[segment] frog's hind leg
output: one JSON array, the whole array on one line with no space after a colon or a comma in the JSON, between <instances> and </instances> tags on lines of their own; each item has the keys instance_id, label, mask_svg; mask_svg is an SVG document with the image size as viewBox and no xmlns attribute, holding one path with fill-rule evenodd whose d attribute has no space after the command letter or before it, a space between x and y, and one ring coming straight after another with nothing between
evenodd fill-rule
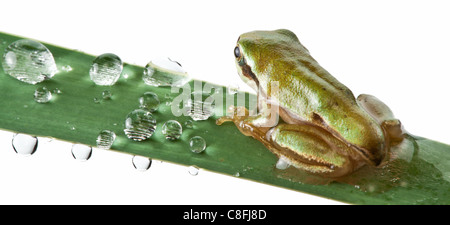
<instances>
[{"instance_id":1,"label":"frog's hind leg","mask_svg":"<svg viewBox=\"0 0 450 225\"><path fill-rule=\"evenodd\" d=\"M389 107L380 100L374 96L365 94L360 94L357 99L359 105L367 112L382 126L386 133L389 139L391 145L395 145L401 142L404 138L406 132L404 131L400 120L396 119L393 114Z\"/></svg>"},{"instance_id":2,"label":"frog's hind leg","mask_svg":"<svg viewBox=\"0 0 450 225\"><path fill-rule=\"evenodd\" d=\"M248 117L248 111L242 107L233 108L234 114L220 118L215 122L219 125L225 122L234 122L236 126L242 134L252 137L264 144L269 150L280 158L282 157L288 161L292 166L309 172L327 177L339 177L350 173L362 166L365 162L351 146L343 142L339 139L323 128L308 123L292 124L279 124L274 127L259 127L251 122L255 119Z\"/></svg>"},{"instance_id":3,"label":"frog's hind leg","mask_svg":"<svg viewBox=\"0 0 450 225\"><path fill-rule=\"evenodd\" d=\"M268 148L279 157L283 157L288 160L290 164L297 168L326 177L339 177L351 173L366 163L349 145L344 143L323 128L306 124L280 124L270 130L266 135L267 143L269 144Z\"/></svg>"}]
</instances>

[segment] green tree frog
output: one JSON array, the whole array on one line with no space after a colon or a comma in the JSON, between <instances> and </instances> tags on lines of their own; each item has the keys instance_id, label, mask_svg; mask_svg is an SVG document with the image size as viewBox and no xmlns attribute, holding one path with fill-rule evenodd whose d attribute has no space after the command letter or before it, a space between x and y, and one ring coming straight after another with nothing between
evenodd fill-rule
<instances>
[{"instance_id":1,"label":"green tree frog","mask_svg":"<svg viewBox=\"0 0 450 225\"><path fill-rule=\"evenodd\" d=\"M251 136L261 142L278 157L285 159L293 166L312 173L328 177L340 177L351 173L364 165L380 166L388 160L390 147L401 142L404 137L404 133L400 121L394 117L390 109L382 102L373 96L363 94L355 98L351 90L341 83L317 63L306 48L301 44L294 33L285 29L270 31L256 31L245 33L240 36L234 49L237 69L241 79L258 92L258 114L250 116L247 109L243 107L233 107L231 114L220 118L215 122L219 125L227 121L232 121L244 135ZM277 118L281 117L282 121L273 120L273 108L278 108Z\"/></svg>"}]
</instances>

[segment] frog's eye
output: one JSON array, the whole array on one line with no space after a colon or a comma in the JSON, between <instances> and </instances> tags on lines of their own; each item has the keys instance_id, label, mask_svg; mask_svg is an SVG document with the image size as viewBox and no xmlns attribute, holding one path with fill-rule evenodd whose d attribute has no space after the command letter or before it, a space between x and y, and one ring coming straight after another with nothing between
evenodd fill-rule
<instances>
[{"instance_id":1,"label":"frog's eye","mask_svg":"<svg viewBox=\"0 0 450 225\"><path fill-rule=\"evenodd\" d=\"M236 46L234 50L234 53L235 57L239 59L241 56L241 54L239 46Z\"/></svg>"}]
</instances>

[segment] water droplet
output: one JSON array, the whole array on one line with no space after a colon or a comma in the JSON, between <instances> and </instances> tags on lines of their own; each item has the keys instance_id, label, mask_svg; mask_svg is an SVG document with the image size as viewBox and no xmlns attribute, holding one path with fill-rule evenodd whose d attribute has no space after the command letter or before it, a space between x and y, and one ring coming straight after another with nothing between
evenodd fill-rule
<instances>
[{"instance_id":1,"label":"water droplet","mask_svg":"<svg viewBox=\"0 0 450 225\"><path fill-rule=\"evenodd\" d=\"M96 141L97 145L98 148L105 149L110 149L115 140L116 136L116 135L113 131L109 130L102 130L99 134Z\"/></svg>"},{"instance_id":2,"label":"water droplet","mask_svg":"<svg viewBox=\"0 0 450 225\"><path fill-rule=\"evenodd\" d=\"M93 100L95 104L99 104L101 102L99 98L95 97L94 96Z\"/></svg>"},{"instance_id":3,"label":"water droplet","mask_svg":"<svg viewBox=\"0 0 450 225\"><path fill-rule=\"evenodd\" d=\"M191 93L191 98L186 102L185 109L187 110L188 114L192 119L196 121L201 120L205 120L207 119L214 114L214 109L213 98L211 98L209 93L207 93L199 91L196 91Z\"/></svg>"},{"instance_id":4,"label":"water droplet","mask_svg":"<svg viewBox=\"0 0 450 225\"><path fill-rule=\"evenodd\" d=\"M179 139L182 133L182 126L178 121L174 120L170 120L166 122L165 122L162 128L162 133L165 135L166 139L171 140L171 141Z\"/></svg>"},{"instance_id":5,"label":"water droplet","mask_svg":"<svg viewBox=\"0 0 450 225\"><path fill-rule=\"evenodd\" d=\"M156 128L156 121L150 112L146 110L142 109L137 109L127 114L125 122L125 127L124 131L127 137L135 141L142 141L150 138L153 134Z\"/></svg>"},{"instance_id":6,"label":"water droplet","mask_svg":"<svg viewBox=\"0 0 450 225\"><path fill-rule=\"evenodd\" d=\"M192 129L194 126L194 124L192 120L187 120L187 122L186 120L184 124L186 128Z\"/></svg>"},{"instance_id":7,"label":"water droplet","mask_svg":"<svg viewBox=\"0 0 450 225\"><path fill-rule=\"evenodd\" d=\"M160 102L158 95L152 92L145 92L139 99L140 106L141 108L149 110L150 112L154 112L158 109Z\"/></svg>"},{"instance_id":8,"label":"water droplet","mask_svg":"<svg viewBox=\"0 0 450 225\"><path fill-rule=\"evenodd\" d=\"M36 102L41 103L46 103L50 101L52 97L52 93L44 86L45 87L39 87L35 90L34 94L34 98Z\"/></svg>"},{"instance_id":9,"label":"water droplet","mask_svg":"<svg viewBox=\"0 0 450 225\"><path fill-rule=\"evenodd\" d=\"M66 66L62 66L61 69L66 72L69 72L73 70L73 68L69 65L64 65Z\"/></svg>"},{"instance_id":10,"label":"water droplet","mask_svg":"<svg viewBox=\"0 0 450 225\"><path fill-rule=\"evenodd\" d=\"M145 171L147 170L151 167L152 161L151 159L143 156L134 155L136 156L133 156L132 161L134 168L135 168L139 171Z\"/></svg>"},{"instance_id":11,"label":"water droplet","mask_svg":"<svg viewBox=\"0 0 450 225\"><path fill-rule=\"evenodd\" d=\"M107 90L106 90L102 92L102 98L105 100L110 100L112 96L112 95L111 91Z\"/></svg>"},{"instance_id":12,"label":"water droplet","mask_svg":"<svg viewBox=\"0 0 450 225\"><path fill-rule=\"evenodd\" d=\"M233 83L227 86L227 92L229 95L233 95L237 93L239 89L239 88L238 84L234 83Z\"/></svg>"},{"instance_id":13,"label":"water droplet","mask_svg":"<svg viewBox=\"0 0 450 225\"><path fill-rule=\"evenodd\" d=\"M172 94L166 93L164 97L166 101L170 101L174 99L173 98L171 95Z\"/></svg>"},{"instance_id":14,"label":"water droplet","mask_svg":"<svg viewBox=\"0 0 450 225\"><path fill-rule=\"evenodd\" d=\"M43 44L29 39L21 39L10 44L5 50L3 57L2 63L5 73L21 81L31 84L35 84L41 82L54 76L57 71L57 68L52 54Z\"/></svg>"},{"instance_id":15,"label":"water droplet","mask_svg":"<svg viewBox=\"0 0 450 225\"><path fill-rule=\"evenodd\" d=\"M146 66L144 70L143 76L143 80L147 85L156 86L178 86L176 87L182 86L187 83L190 79L187 73L183 69L179 63L171 60L167 58L161 59L155 59L149 62Z\"/></svg>"},{"instance_id":16,"label":"water droplet","mask_svg":"<svg viewBox=\"0 0 450 225\"><path fill-rule=\"evenodd\" d=\"M206 142L202 137L198 136L195 136L191 138L189 142L190 148L191 151L195 153L199 153L203 152L206 148Z\"/></svg>"},{"instance_id":17,"label":"water droplet","mask_svg":"<svg viewBox=\"0 0 450 225\"><path fill-rule=\"evenodd\" d=\"M109 86L114 85L119 78L123 68L123 64L121 60L117 55L110 53L106 53L101 55L94 59L92 66L90 70L90 77L93 82L98 85L105 86Z\"/></svg>"},{"instance_id":18,"label":"water droplet","mask_svg":"<svg viewBox=\"0 0 450 225\"><path fill-rule=\"evenodd\" d=\"M91 157L92 153L92 147L87 145L76 143L78 144L73 144L71 149L72 155L75 159L82 161L86 161L87 160Z\"/></svg>"},{"instance_id":19,"label":"water droplet","mask_svg":"<svg viewBox=\"0 0 450 225\"><path fill-rule=\"evenodd\" d=\"M12 141L12 145L15 152L21 155L25 155L26 156L34 154L36 150L38 145L38 141L37 137L29 135L19 133L14 135Z\"/></svg>"},{"instance_id":20,"label":"water droplet","mask_svg":"<svg viewBox=\"0 0 450 225\"><path fill-rule=\"evenodd\" d=\"M288 160L288 159L283 156L281 156L277 162L276 164L276 168L282 170L283 170L287 169L290 165L289 161Z\"/></svg>"},{"instance_id":21,"label":"water droplet","mask_svg":"<svg viewBox=\"0 0 450 225\"><path fill-rule=\"evenodd\" d=\"M61 94L62 92L60 89L56 88L53 90L54 95L55 94Z\"/></svg>"},{"instance_id":22,"label":"water droplet","mask_svg":"<svg viewBox=\"0 0 450 225\"><path fill-rule=\"evenodd\" d=\"M194 176L198 175L199 171L199 168L195 166L192 166L188 167L188 169L189 175L190 173L193 177Z\"/></svg>"}]
</instances>

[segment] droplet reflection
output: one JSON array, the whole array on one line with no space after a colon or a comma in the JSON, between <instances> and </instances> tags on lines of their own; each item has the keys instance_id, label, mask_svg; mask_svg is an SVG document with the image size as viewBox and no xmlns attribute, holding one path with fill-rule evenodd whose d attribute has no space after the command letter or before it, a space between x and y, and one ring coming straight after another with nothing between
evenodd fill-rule
<instances>
[{"instance_id":1,"label":"droplet reflection","mask_svg":"<svg viewBox=\"0 0 450 225\"><path fill-rule=\"evenodd\" d=\"M34 154L36 150L38 145L38 141L37 137L25 134L20 134L20 133L14 135L12 141L12 146L15 152L18 154L26 156Z\"/></svg>"},{"instance_id":2,"label":"droplet reflection","mask_svg":"<svg viewBox=\"0 0 450 225\"><path fill-rule=\"evenodd\" d=\"M87 145L81 144L73 144L72 147L72 156L77 160L82 161L86 161L91 157L92 153L92 147Z\"/></svg>"}]
</instances>

